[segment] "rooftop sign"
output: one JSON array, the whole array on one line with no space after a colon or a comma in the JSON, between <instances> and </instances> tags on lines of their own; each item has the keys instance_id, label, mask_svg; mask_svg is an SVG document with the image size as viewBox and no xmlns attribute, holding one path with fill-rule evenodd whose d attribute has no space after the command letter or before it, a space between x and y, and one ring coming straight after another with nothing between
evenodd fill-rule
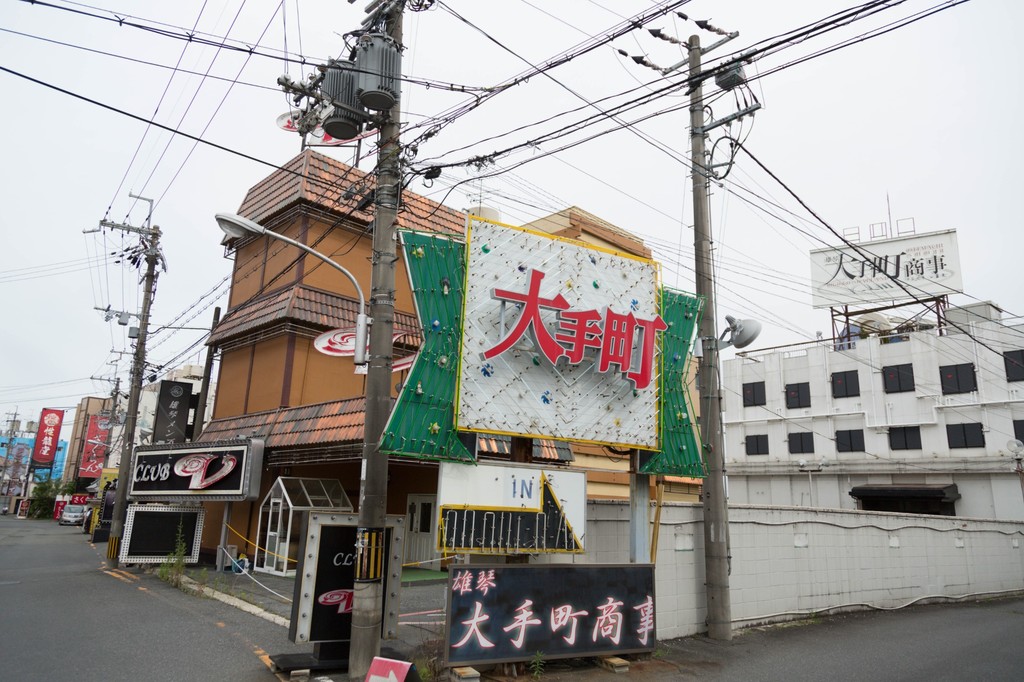
<instances>
[{"instance_id":1,"label":"rooftop sign","mask_svg":"<svg viewBox=\"0 0 1024 682\"><path fill-rule=\"evenodd\" d=\"M822 308L894 301L908 301L962 292L963 287L955 229L815 250L811 252L812 305L816 308Z\"/></svg>"}]
</instances>

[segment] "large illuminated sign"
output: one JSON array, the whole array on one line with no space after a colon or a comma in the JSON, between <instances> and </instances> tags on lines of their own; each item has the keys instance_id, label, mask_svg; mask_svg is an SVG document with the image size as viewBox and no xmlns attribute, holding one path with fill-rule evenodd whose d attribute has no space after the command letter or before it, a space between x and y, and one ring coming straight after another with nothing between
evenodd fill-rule
<instances>
[{"instance_id":1,"label":"large illuminated sign","mask_svg":"<svg viewBox=\"0 0 1024 682\"><path fill-rule=\"evenodd\" d=\"M456 423L463 430L590 442L648 449L658 449L658 377L660 369L660 335L668 326L659 314L658 265L653 261L599 249L584 243L482 221L473 221L469 233Z\"/></svg>"}]
</instances>

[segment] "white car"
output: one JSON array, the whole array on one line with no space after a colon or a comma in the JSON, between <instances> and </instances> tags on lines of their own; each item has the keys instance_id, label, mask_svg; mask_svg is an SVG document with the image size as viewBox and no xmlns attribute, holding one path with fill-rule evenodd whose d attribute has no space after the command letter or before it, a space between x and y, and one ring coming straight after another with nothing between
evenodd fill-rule
<instances>
[{"instance_id":1,"label":"white car","mask_svg":"<svg viewBox=\"0 0 1024 682\"><path fill-rule=\"evenodd\" d=\"M73 504L69 504L64 507L59 520L59 525L78 525L82 523L85 515L85 509L84 505Z\"/></svg>"}]
</instances>

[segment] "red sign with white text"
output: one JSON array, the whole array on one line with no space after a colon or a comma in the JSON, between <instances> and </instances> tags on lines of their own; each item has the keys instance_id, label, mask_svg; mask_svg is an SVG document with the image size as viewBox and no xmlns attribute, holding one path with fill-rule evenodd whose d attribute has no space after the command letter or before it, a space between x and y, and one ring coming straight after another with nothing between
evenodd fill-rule
<instances>
[{"instance_id":1,"label":"red sign with white text","mask_svg":"<svg viewBox=\"0 0 1024 682\"><path fill-rule=\"evenodd\" d=\"M110 425L108 417L97 415L90 415L78 473L79 478L99 478L107 451L107 445Z\"/></svg>"},{"instance_id":2,"label":"red sign with white text","mask_svg":"<svg viewBox=\"0 0 1024 682\"><path fill-rule=\"evenodd\" d=\"M57 449L64 412L63 410L44 408L41 413L33 450L32 460L39 464L52 464Z\"/></svg>"}]
</instances>

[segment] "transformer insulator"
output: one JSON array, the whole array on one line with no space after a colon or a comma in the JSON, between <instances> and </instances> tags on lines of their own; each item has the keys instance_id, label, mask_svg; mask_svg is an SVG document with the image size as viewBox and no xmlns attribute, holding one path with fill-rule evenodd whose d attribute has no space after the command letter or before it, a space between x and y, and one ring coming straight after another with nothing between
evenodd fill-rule
<instances>
[{"instance_id":1,"label":"transformer insulator","mask_svg":"<svg viewBox=\"0 0 1024 682\"><path fill-rule=\"evenodd\" d=\"M361 37L356 47L357 94L362 104L370 110L379 111L386 111L391 109L400 98L401 54L398 44L390 37L382 34L368 34Z\"/></svg>"}]
</instances>

